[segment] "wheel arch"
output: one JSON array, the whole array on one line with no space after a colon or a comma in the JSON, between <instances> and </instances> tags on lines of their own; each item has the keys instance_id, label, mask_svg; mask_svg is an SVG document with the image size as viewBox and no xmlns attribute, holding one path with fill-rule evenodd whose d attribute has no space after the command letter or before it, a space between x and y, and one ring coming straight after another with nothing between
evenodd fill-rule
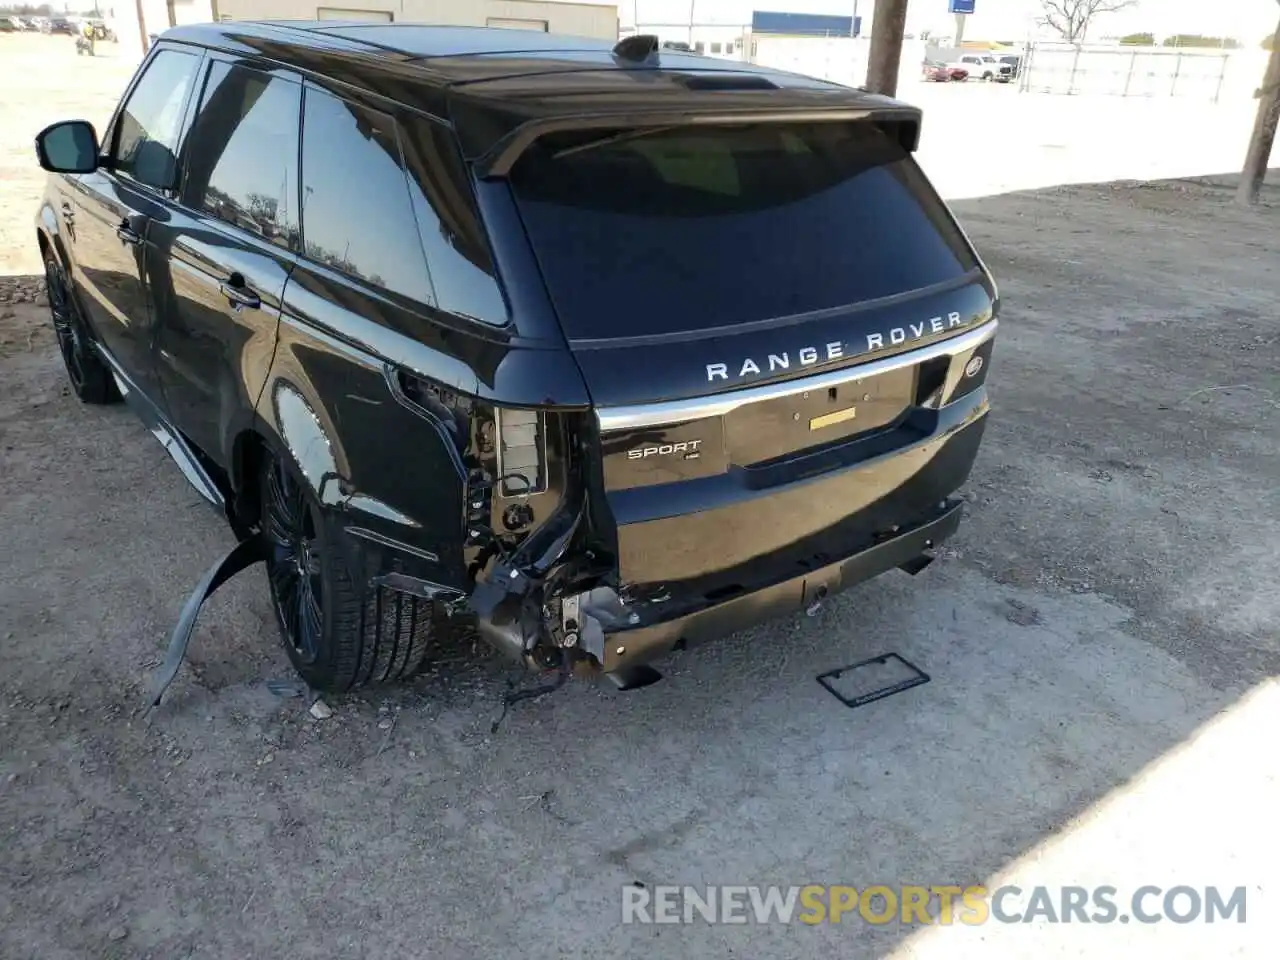
<instances>
[{"instance_id":1,"label":"wheel arch","mask_svg":"<svg viewBox=\"0 0 1280 960\"><path fill-rule=\"evenodd\" d=\"M97 339L99 334L84 311L80 293L73 274L73 261L53 209L46 200L41 207L36 227L37 242L41 255L42 267L45 258L52 250L65 275L67 292L90 336Z\"/></svg>"},{"instance_id":2,"label":"wheel arch","mask_svg":"<svg viewBox=\"0 0 1280 960\"><path fill-rule=\"evenodd\" d=\"M64 269L70 270L70 262L68 254L52 210L46 203L41 209L39 221L36 230L37 243L41 254L42 262L52 248Z\"/></svg>"},{"instance_id":3,"label":"wheel arch","mask_svg":"<svg viewBox=\"0 0 1280 960\"><path fill-rule=\"evenodd\" d=\"M445 429L398 396L385 360L305 322L287 317L282 320L276 355L255 407L255 421L260 437L261 446L244 456L248 448L241 448L239 478L245 475L254 455L266 451L293 465L327 520L341 527L353 556L352 567L375 576L392 570L462 592L470 581L464 553L467 475Z\"/></svg>"}]
</instances>

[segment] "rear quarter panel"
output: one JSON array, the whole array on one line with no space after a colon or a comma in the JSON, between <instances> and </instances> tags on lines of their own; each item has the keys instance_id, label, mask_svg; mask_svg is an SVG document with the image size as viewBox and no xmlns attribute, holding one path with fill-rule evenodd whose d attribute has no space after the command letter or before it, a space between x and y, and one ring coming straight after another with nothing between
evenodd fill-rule
<instances>
[{"instance_id":1,"label":"rear quarter panel","mask_svg":"<svg viewBox=\"0 0 1280 960\"><path fill-rule=\"evenodd\" d=\"M384 351L418 353L422 348L335 302L333 288L346 285L299 265L288 282L275 357L256 411L273 446L291 458L330 518L370 550L396 549L411 567L402 572L463 590L466 580L462 551L466 473L458 449L441 425L402 402L393 386L385 353L352 342L361 333L386 341ZM474 388L474 378L464 366L436 357L436 373Z\"/></svg>"}]
</instances>

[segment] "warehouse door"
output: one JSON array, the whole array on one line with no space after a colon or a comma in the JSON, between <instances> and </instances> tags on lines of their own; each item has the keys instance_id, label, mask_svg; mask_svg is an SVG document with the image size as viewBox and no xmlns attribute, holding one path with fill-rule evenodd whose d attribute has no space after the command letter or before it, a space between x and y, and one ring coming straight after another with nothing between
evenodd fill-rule
<instances>
[{"instance_id":1,"label":"warehouse door","mask_svg":"<svg viewBox=\"0 0 1280 960\"><path fill-rule=\"evenodd\" d=\"M489 17L485 24L490 27L548 32L549 26L546 20Z\"/></svg>"},{"instance_id":2,"label":"warehouse door","mask_svg":"<svg viewBox=\"0 0 1280 960\"><path fill-rule=\"evenodd\" d=\"M393 21L393 15L390 11L353 9L326 7L318 7L317 12L317 19L322 20L356 21L389 22Z\"/></svg>"}]
</instances>

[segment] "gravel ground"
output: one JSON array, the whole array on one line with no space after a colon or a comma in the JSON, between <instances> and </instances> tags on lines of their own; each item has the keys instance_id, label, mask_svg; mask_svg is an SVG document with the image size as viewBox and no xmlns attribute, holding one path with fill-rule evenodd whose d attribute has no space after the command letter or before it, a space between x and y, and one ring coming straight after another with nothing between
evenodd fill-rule
<instances>
[{"instance_id":1,"label":"gravel ground","mask_svg":"<svg viewBox=\"0 0 1280 960\"><path fill-rule=\"evenodd\" d=\"M1056 187L958 202L955 207L1000 281L1005 310L991 379L995 412L970 489L969 519L941 559L916 579L895 572L839 597L815 618L775 622L667 662L664 683L627 695L585 681L516 709L493 731L510 670L483 651L447 650L419 681L377 695L336 699L322 721L263 682L288 676L259 574L235 579L207 605L187 666L149 721L135 712L189 588L231 539L127 410L80 407L68 394L44 308L0 301L0 761L0 958L533 956L935 957L1274 956L1278 753L1271 747L1280 717L1280 404L1280 189L1254 212L1232 207L1230 179L1208 177ZM1246 885L1248 924L1127 927L706 926L638 927L619 923L626 883L968 883L972 882ZM894 649L933 674L931 684L849 712L813 683L819 671ZM31 273L30 208L5 176L8 273ZM25 299L40 295L31 278L0 281L0 294L22 285ZM5 143L5 164L22 164L20 149Z\"/></svg>"}]
</instances>

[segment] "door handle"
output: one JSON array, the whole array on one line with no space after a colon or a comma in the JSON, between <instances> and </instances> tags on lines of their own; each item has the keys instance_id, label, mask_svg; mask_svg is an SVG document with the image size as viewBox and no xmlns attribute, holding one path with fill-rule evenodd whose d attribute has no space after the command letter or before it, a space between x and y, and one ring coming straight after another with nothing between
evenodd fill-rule
<instances>
[{"instance_id":1,"label":"door handle","mask_svg":"<svg viewBox=\"0 0 1280 960\"><path fill-rule=\"evenodd\" d=\"M238 274L234 274L229 278L221 282L219 288L223 296L232 304L236 306L251 309L258 309L261 305L260 297L245 285L243 278Z\"/></svg>"},{"instance_id":2,"label":"door handle","mask_svg":"<svg viewBox=\"0 0 1280 960\"><path fill-rule=\"evenodd\" d=\"M61 205L61 211L64 221L71 222L74 218L74 210L71 203L64 201Z\"/></svg>"},{"instance_id":3,"label":"door handle","mask_svg":"<svg viewBox=\"0 0 1280 960\"><path fill-rule=\"evenodd\" d=\"M141 235L130 226L127 221L123 221L116 228L116 234L120 240L128 244L136 246L141 243Z\"/></svg>"}]
</instances>

